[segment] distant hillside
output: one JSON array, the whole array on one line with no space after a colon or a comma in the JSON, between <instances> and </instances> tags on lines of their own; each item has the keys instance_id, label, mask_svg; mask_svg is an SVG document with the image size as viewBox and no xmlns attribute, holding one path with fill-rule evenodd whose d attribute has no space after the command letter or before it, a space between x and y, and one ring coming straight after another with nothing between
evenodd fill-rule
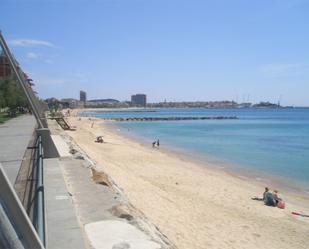
<instances>
[{"instance_id":1,"label":"distant hillside","mask_svg":"<svg viewBox=\"0 0 309 249\"><path fill-rule=\"evenodd\" d=\"M115 99L92 99L94 100L90 100L87 102L97 103L98 102L102 102L100 103L104 102L113 103L117 103L121 102Z\"/></svg>"}]
</instances>

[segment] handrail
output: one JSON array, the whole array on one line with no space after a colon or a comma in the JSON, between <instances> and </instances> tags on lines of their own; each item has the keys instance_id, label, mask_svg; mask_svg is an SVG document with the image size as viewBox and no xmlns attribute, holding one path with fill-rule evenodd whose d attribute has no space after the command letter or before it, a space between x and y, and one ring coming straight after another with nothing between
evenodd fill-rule
<instances>
[{"instance_id":1,"label":"handrail","mask_svg":"<svg viewBox=\"0 0 309 249\"><path fill-rule=\"evenodd\" d=\"M43 174L43 154L42 139L40 135L37 140L37 146L36 159L38 159L34 161L36 172L36 181L34 207L34 215L33 224L37 232L39 237L44 245L45 246L46 245L45 228L45 202L44 195Z\"/></svg>"}]
</instances>

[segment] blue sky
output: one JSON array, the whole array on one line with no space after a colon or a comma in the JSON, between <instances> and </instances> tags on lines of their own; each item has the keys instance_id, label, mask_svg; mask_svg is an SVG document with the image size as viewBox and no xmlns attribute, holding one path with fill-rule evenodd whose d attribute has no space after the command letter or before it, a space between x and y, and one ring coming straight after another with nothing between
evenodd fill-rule
<instances>
[{"instance_id":1,"label":"blue sky","mask_svg":"<svg viewBox=\"0 0 309 249\"><path fill-rule=\"evenodd\" d=\"M146 93L150 102L168 100L174 101L209 100L249 100L255 102L266 100L277 101L281 94L285 105L309 105L309 0L216 0L210 1L152 0L12 0L0 0L0 27L10 47L24 69L36 83L36 87L41 97L78 97L80 88L88 92L88 98L116 98L122 100L129 99L131 94Z\"/></svg>"}]
</instances>

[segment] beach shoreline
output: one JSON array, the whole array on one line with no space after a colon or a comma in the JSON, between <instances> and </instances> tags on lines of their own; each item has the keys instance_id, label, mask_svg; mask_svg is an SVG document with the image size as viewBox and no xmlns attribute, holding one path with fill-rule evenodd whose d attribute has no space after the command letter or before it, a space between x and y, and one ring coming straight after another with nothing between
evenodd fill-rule
<instances>
[{"instance_id":1,"label":"beach shoreline","mask_svg":"<svg viewBox=\"0 0 309 249\"><path fill-rule=\"evenodd\" d=\"M214 122L186 122L170 121L166 123L138 122L109 122L121 129L121 134L138 142L142 142L149 146L155 139L160 138L162 149L174 152L179 155L189 155L190 158L201 164L205 161L223 168L227 171L251 178L261 181L265 184L274 183L278 189L284 188L285 191L301 192L305 195L309 196L308 173L306 166L308 160L304 156L307 152L303 149L309 144L300 140L306 141L306 135L302 138L300 133L293 134L291 128L295 125L293 120L300 117L294 114L291 117L290 128L286 128L285 118L282 118L286 113L279 114L275 112L271 114L258 111L257 113L245 112L234 109L229 113L219 108L219 111L211 114L207 112L194 110L192 115L239 115L241 117L239 121L233 122L226 121ZM107 109L100 109L92 113L87 109L79 110L80 114L85 117L96 117L104 119L111 117L113 118L126 117L143 117L144 114L134 114L134 108L131 110L115 109L111 110ZM191 110L183 110L174 112L158 111L158 116L175 115L185 115L185 113L192 113ZM277 130L272 127L267 120L273 117L275 118L271 122L276 126L278 116L281 123ZM182 129L183 125L188 128L183 129L184 135L179 134L170 128L173 127ZM225 139L220 133L228 135ZM109 110L115 114L108 114ZM151 114L145 116L156 116ZM261 121L264 125L259 125ZM234 127L233 131L230 127Z\"/></svg>"},{"instance_id":2,"label":"beach shoreline","mask_svg":"<svg viewBox=\"0 0 309 249\"><path fill-rule=\"evenodd\" d=\"M132 204L144 213L156 225L180 248L206 248L230 248L253 248L281 248L307 248L308 242L304 239L309 232L308 228L309 220L301 220L291 215L291 211L302 211L308 213L309 209L298 202L309 203L304 199L299 200L297 196L290 194L283 194L283 198L287 201L287 208L283 210L267 207L261 203L250 200L255 195L261 196L264 184L258 184L243 177L231 174L222 170L210 169L191 161L185 156L178 156L174 153L150 148L120 134L100 119L84 118L80 121L76 118L70 118L70 122L77 127L77 132L67 132L81 148L93 159L115 180L123 190ZM291 247L290 243L284 244L279 237L270 238L268 234L280 230L280 218L285 225L289 224L293 231L284 232L287 237L291 237L292 243L301 243L298 247ZM231 226L235 231L243 233L238 240L233 239L224 225ZM274 218L274 224L264 232L262 222L266 218ZM101 144L94 143L95 136L103 134L107 143ZM190 238L189 233L197 235L199 239ZM278 246L272 247L272 240L276 241ZM298 231L296 238L292 236L294 230ZM241 246L245 239L246 247ZM216 238L211 238L217 233ZM151 205L156 206L155 210ZM91 128L93 122L95 126ZM245 216L249 216L248 221ZM258 231L256 236L254 231Z\"/></svg>"},{"instance_id":3,"label":"beach shoreline","mask_svg":"<svg viewBox=\"0 0 309 249\"><path fill-rule=\"evenodd\" d=\"M309 207L309 186L304 182L290 179L270 173L266 173L251 167L246 167L246 165L242 165L225 161L218 158L211 157L210 155L202 155L198 153L190 152L184 149L176 147L172 148L162 145L162 139L161 141L160 151L173 157L176 157L182 160L189 161L201 167L208 167L209 170L222 171L232 176L247 180L252 181L262 189L266 186L270 185L275 189L280 189L281 191L288 192L293 195L295 195L308 200L308 209ZM134 134L130 131L126 131L122 127L117 125L118 121L103 121L102 124L108 131L115 133L141 145L141 146L150 147L151 145L148 140L141 136ZM99 117L98 120L102 120Z\"/></svg>"}]
</instances>

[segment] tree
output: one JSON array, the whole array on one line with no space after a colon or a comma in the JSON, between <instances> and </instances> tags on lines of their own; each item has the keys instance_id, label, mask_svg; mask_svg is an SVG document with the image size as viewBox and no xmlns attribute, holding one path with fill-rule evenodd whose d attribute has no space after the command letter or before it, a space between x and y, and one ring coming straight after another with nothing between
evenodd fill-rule
<instances>
[{"instance_id":1,"label":"tree","mask_svg":"<svg viewBox=\"0 0 309 249\"><path fill-rule=\"evenodd\" d=\"M7 107L6 106L4 96L2 92L0 90L0 109Z\"/></svg>"},{"instance_id":2,"label":"tree","mask_svg":"<svg viewBox=\"0 0 309 249\"><path fill-rule=\"evenodd\" d=\"M27 107L28 105L26 97L23 91L17 81L13 79L7 79L3 80L0 80L0 107L3 108L7 107L11 110L14 110L19 107Z\"/></svg>"}]
</instances>

